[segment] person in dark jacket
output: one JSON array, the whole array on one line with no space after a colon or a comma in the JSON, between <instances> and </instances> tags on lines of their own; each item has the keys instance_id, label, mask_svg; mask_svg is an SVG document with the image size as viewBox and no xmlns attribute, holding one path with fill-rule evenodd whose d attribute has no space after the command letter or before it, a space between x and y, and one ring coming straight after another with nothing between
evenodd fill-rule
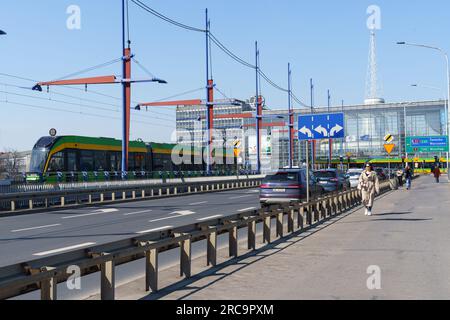
<instances>
[{"instance_id":1,"label":"person in dark jacket","mask_svg":"<svg viewBox=\"0 0 450 320\"><path fill-rule=\"evenodd\" d=\"M406 186L407 190L410 190L411 188L412 175L412 171L408 164L405 169L405 176Z\"/></svg>"},{"instance_id":2,"label":"person in dark jacket","mask_svg":"<svg viewBox=\"0 0 450 320\"><path fill-rule=\"evenodd\" d=\"M436 184L437 183L441 182L438 180L440 180L441 172L439 166L436 166L433 171L433 174L436 180Z\"/></svg>"},{"instance_id":3,"label":"person in dark jacket","mask_svg":"<svg viewBox=\"0 0 450 320\"><path fill-rule=\"evenodd\" d=\"M397 180L398 178L399 187L403 187L403 173L404 175L402 168L399 168L396 172Z\"/></svg>"}]
</instances>

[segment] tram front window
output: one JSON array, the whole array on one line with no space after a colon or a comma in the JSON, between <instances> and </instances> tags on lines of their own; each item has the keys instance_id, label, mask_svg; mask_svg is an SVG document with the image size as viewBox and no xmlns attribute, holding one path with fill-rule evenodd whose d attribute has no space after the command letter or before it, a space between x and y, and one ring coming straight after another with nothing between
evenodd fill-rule
<instances>
[{"instance_id":1,"label":"tram front window","mask_svg":"<svg viewBox=\"0 0 450 320\"><path fill-rule=\"evenodd\" d=\"M48 152L48 150L43 148L39 148L41 149L34 149L32 152L30 163L30 172L38 173L42 173L43 171Z\"/></svg>"}]
</instances>

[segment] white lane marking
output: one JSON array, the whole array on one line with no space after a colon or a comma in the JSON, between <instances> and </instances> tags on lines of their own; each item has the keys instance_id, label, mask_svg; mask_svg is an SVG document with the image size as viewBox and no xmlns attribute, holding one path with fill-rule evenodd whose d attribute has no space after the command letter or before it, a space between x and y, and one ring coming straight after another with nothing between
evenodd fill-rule
<instances>
[{"instance_id":1,"label":"white lane marking","mask_svg":"<svg viewBox=\"0 0 450 320\"><path fill-rule=\"evenodd\" d=\"M251 190L245 193L248 193L246 194L257 193L261 191L258 189L256 190Z\"/></svg>"},{"instance_id":2,"label":"white lane marking","mask_svg":"<svg viewBox=\"0 0 450 320\"><path fill-rule=\"evenodd\" d=\"M70 216L62 217L62 219L70 219L82 217L97 215L108 213L116 212L120 210L117 209L99 209L101 210L97 210L91 213L75 215Z\"/></svg>"},{"instance_id":3,"label":"white lane marking","mask_svg":"<svg viewBox=\"0 0 450 320\"><path fill-rule=\"evenodd\" d=\"M203 218L197 219L197 221L203 221L212 219L221 217L224 215L213 215L215 216L211 216Z\"/></svg>"},{"instance_id":4,"label":"white lane marking","mask_svg":"<svg viewBox=\"0 0 450 320\"><path fill-rule=\"evenodd\" d=\"M195 212L188 210L184 211L179 211L173 212L169 214L171 216L167 217L161 218L153 220L148 221L150 222L157 222L166 220L170 219L179 218L184 216L188 216L191 215L196 214Z\"/></svg>"},{"instance_id":5,"label":"white lane marking","mask_svg":"<svg viewBox=\"0 0 450 320\"><path fill-rule=\"evenodd\" d=\"M249 207L251 208L246 208L238 210L236 211L241 212L247 211L254 210L257 208L253 207Z\"/></svg>"},{"instance_id":6,"label":"white lane marking","mask_svg":"<svg viewBox=\"0 0 450 320\"><path fill-rule=\"evenodd\" d=\"M60 224L51 224L53 225L48 225L33 227L21 229L13 230L10 231L14 233L19 232L33 230L47 228L58 226L62 225Z\"/></svg>"},{"instance_id":7,"label":"white lane marking","mask_svg":"<svg viewBox=\"0 0 450 320\"><path fill-rule=\"evenodd\" d=\"M253 197L253 193L252 195L248 195L240 196L232 197L228 198L231 200L232 199L237 199L249 197Z\"/></svg>"},{"instance_id":8,"label":"white lane marking","mask_svg":"<svg viewBox=\"0 0 450 320\"><path fill-rule=\"evenodd\" d=\"M97 243L93 242L86 242L88 243L77 244L79 245L74 245L57 249L41 252L33 254L33 256L43 256L66 251L79 248L91 246Z\"/></svg>"},{"instance_id":9,"label":"white lane marking","mask_svg":"<svg viewBox=\"0 0 450 320\"><path fill-rule=\"evenodd\" d=\"M145 213L151 212L154 210L144 210L142 211L132 212L123 214L124 216L128 216L133 215Z\"/></svg>"},{"instance_id":10,"label":"white lane marking","mask_svg":"<svg viewBox=\"0 0 450 320\"><path fill-rule=\"evenodd\" d=\"M200 202L197 202L189 204L189 206L193 206L198 205L205 204L209 201L204 201Z\"/></svg>"},{"instance_id":11,"label":"white lane marking","mask_svg":"<svg viewBox=\"0 0 450 320\"><path fill-rule=\"evenodd\" d=\"M177 211L170 213L170 215L177 214L175 215L185 216L192 215L196 213L196 212L189 210L184 210L182 211Z\"/></svg>"},{"instance_id":12,"label":"white lane marking","mask_svg":"<svg viewBox=\"0 0 450 320\"><path fill-rule=\"evenodd\" d=\"M171 216L169 217L161 218L153 220L148 221L152 223L154 222L157 222L166 220L171 219L177 218L180 216Z\"/></svg>"},{"instance_id":13,"label":"white lane marking","mask_svg":"<svg viewBox=\"0 0 450 320\"><path fill-rule=\"evenodd\" d=\"M153 229L147 230L136 232L136 234L141 234L148 233L156 231L159 231L166 230L174 227L172 226L163 226L165 227L161 227Z\"/></svg>"}]
</instances>

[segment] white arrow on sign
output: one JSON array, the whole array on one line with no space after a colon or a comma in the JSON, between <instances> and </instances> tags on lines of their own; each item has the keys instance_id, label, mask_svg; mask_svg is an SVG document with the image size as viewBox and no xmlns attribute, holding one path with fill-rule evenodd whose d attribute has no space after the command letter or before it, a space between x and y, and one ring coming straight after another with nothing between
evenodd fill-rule
<instances>
[{"instance_id":1,"label":"white arrow on sign","mask_svg":"<svg viewBox=\"0 0 450 320\"><path fill-rule=\"evenodd\" d=\"M315 131L324 136L328 136L328 132L326 128L325 128L320 125L316 128L315 127Z\"/></svg>"},{"instance_id":2,"label":"white arrow on sign","mask_svg":"<svg viewBox=\"0 0 450 320\"><path fill-rule=\"evenodd\" d=\"M334 135L342 131L344 128L338 124L336 124L331 130L330 135L331 137L336 136Z\"/></svg>"},{"instance_id":3,"label":"white arrow on sign","mask_svg":"<svg viewBox=\"0 0 450 320\"><path fill-rule=\"evenodd\" d=\"M313 137L313 135L310 129L309 129L305 126L300 130L298 131L304 135L306 135L311 138Z\"/></svg>"}]
</instances>

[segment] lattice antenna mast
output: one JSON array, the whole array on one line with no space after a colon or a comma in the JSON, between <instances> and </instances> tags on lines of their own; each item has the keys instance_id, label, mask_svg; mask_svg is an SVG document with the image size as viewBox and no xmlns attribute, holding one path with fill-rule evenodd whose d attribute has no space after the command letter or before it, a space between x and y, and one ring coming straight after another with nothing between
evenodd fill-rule
<instances>
[{"instance_id":1,"label":"lattice antenna mast","mask_svg":"<svg viewBox=\"0 0 450 320\"><path fill-rule=\"evenodd\" d=\"M375 28L372 28L370 32L370 47L369 52L368 67L366 85L366 95L365 104L375 104L384 103L385 101L381 96L381 91L378 77L378 73L376 51L376 37Z\"/></svg>"}]
</instances>

